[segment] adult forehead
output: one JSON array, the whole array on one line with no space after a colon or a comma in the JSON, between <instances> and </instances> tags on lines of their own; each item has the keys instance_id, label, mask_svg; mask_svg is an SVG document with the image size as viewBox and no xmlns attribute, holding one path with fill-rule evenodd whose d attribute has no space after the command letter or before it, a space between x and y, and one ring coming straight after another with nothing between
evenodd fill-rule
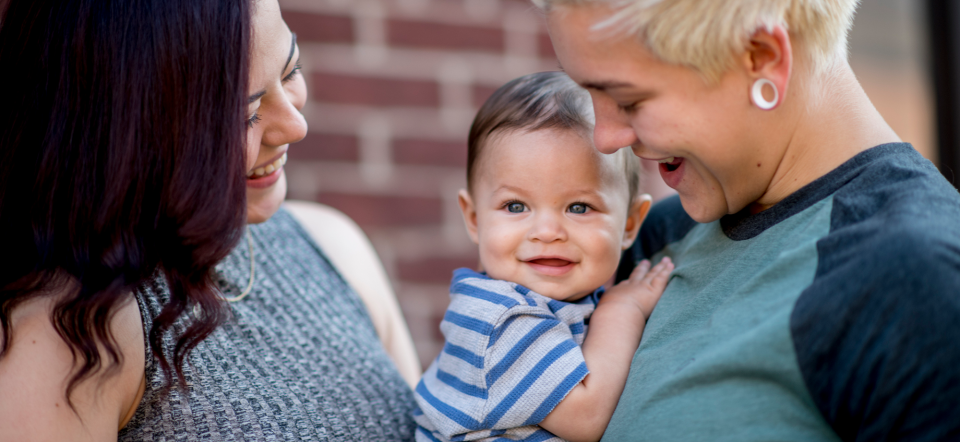
<instances>
[{"instance_id":1,"label":"adult forehead","mask_svg":"<svg viewBox=\"0 0 960 442\"><path fill-rule=\"evenodd\" d=\"M638 75L656 77L660 71L668 71L678 67L668 65L655 57L650 52L636 37L608 28L598 28L598 24L609 18L614 13L610 7L602 3L588 3L590 4L563 5L552 8L547 15L548 30L562 68L578 84L589 89L607 90L622 87L635 86Z\"/></svg>"},{"instance_id":2,"label":"adult forehead","mask_svg":"<svg viewBox=\"0 0 960 442\"><path fill-rule=\"evenodd\" d=\"M252 25L251 44L252 68L251 74L255 76L274 76L282 73L284 62L287 58L290 46L291 34L282 18L279 5L277 0L254 0L252 4L252 14L251 21Z\"/></svg>"}]
</instances>

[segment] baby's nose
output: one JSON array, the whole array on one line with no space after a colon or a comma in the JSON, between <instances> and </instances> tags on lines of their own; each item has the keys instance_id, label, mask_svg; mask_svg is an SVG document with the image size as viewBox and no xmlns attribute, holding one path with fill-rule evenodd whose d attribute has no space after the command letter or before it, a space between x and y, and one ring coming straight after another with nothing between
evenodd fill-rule
<instances>
[{"instance_id":1,"label":"baby's nose","mask_svg":"<svg viewBox=\"0 0 960 442\"><path fill-rule=\"evenodd\" d=\"M567 234L560 217L555 214L547 212L548 213L540 213L534 216L533 222L527 238L532 241L549 242L567 240Z\"/></svg>"}]
</instances>

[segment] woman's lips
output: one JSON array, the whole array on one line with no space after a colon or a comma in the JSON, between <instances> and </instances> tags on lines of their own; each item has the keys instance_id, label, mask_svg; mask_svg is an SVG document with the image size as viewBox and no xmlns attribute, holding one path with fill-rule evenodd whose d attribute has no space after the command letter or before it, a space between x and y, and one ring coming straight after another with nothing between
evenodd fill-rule
<instances>
[{"instance_id":1,"label":"woman's lips","mask_svg":"<svg viewBox=\"0 0 960 442\"><path fill-rule=\"evenodd\" d=\"M683 158L670 157L659 161L659 172L665 183L670 187L675 189L679 184L683 176L685 162Z\"/></svg>"},{"instance_id":2,"label":"woman's lips","mask_svg":"<svg viewBox=\"0 0 960 442\"><path fill-rule=\"evenodd\" d=\"M572 270L576 263L562 258L535 258L537 259L526 260L525 262L538 272L550 276L561 276Z\"/></svg>"},{"instance_id":3,"label":"woman's lips","mask_svg":"<svg viewBox=\"0 0 960 442\"><path fill-rule=\"evenodd\" d=\"M287 160L287 154L285 152L273 161L263 166L257 167L247 173L247 178L246 183L248 187L255 188L266 188L271 186L277 182L283 173L283 166Z\"/></svg>"}]
</instances>

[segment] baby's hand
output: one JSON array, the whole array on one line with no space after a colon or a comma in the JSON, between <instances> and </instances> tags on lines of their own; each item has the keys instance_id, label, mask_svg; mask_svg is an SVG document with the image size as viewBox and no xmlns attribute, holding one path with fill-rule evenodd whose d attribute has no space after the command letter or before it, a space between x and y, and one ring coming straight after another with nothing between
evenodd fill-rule
<instances>
[{"instance_id":1,"label":"baby's hand","mask_svg":"<svg viewBox=\"0 0 960 442\"><path fill-rule=\"evenodd\" d=\"M641 311L647 320L664 291L668 281L670 273L675 268L669 257L664 257L658 264L651 269L651 263L647 260L641 261L632 272L629 278L623 281L606 291L599 302L627 302L634 303Z\"/></svg>"}]
</instances>

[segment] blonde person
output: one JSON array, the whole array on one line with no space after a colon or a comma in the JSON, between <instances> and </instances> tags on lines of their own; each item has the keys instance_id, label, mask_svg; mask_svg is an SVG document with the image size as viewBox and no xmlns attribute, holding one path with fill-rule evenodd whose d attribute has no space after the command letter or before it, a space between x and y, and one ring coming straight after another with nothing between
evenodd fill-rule
<instances>
[{"instance_id":1,"label":"blonde person","mask_svg":"<svg viewBox=\"0 0 960 442\"><path fill-rule=\"evenodd\" d=\"M0 78L9 88L0 116L0 227L7 236L0 282L0 441L188 441L413 440L413 393L398 368L414 378L420 371L409 363L410 343L378 263L356 225L331 209L302 204L289 211L281 208L286 188L284 165L289 147L307 133L301 110L307 97L295 35L285 26L277 0L196 0L90 1L10 0L0 13ZM351 286L359 272L366 277L356 290L378 289L370 316Z\"/></svg>"},{"instance_id":2,"label":"blonde person","mask_svg":"<svg viewBox=\"0 0 960 442\"><path fill-rule=\"evenodd\" d=\"M650 261L641 262L628 280L604 290L617 268L622 250L630 248L649 208L650 196L638 194L639 161L624 151L605 156L594 149L590 138L593 120L588 94L561 72L545 72L520 77L499 88L478 111L468 138L467 189L460 191L459 200L468 233L478 246L483 273L458 268L450 285L451 301L440 328L447 342L416 388L418 441L459 440L599 440L617 402L645 324L663 290L673 265L666 259L651 268Z\"/></svg>"},{"instance_id":3,"label":"blonde person","mask_svg":"<svg viewBox=\"0 0 960 442\"><path fill-rule=\"evenodd\" d=\"M960 432L960 258L960 197L933 165L897 136L871 104L847 62L847 37L857 5L857 0L536 0L546 14L550 35L563 70L591 94L596 115L595 148L607 154L629 146L638 157L660 162L660 175L679 195L654 205L628 258L633 261L669 256L677 267L647 325L625 388L603 439L672 441L957 440Z\"/></svg>"}]
</instances>

